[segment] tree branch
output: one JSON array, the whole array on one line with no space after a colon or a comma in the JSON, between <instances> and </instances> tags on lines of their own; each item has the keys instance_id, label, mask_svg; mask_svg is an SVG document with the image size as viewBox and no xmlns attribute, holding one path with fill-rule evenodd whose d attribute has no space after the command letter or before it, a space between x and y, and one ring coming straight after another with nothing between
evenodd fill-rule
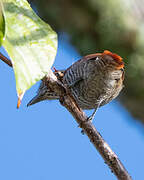
<instances>
[{"instance_id":1,"label":"tree branch","mask_svg":"<svg viewBox=\"0 0 144 180\"><path fill-rule=\"evenodd\" d=\"M6 57L1 53L0 54L0 59L9 66L12 67L12 62Z\"/></svg>"},{"instance_id":2,"label":"tree branch","mask_svg":"<svg viewBox=\"0 0 144 180\"><path fill-rule=\"evenodd\" d=\"M90 140L101 155L111 170L116 176L118 180L132 180L130 176L125 168L121 162L118 158L116 154L112 151L108 144L106 143L102 137L98 132L92 123L92 122L87 120L87 117L83 111L79 108L74 100L70 94L69 90L60 82L56 79L55 75L54 75L51 70L47 77L47 86L53 89L56 93L60 95L60 102L72 115L75 119L79 125L87 135L88 136Z\"/></svg>"},{"instance_id":3,"label":"tree branch","mask_svg":"<svg viewBox=\"0 0 144 180\"><path fill-rule=\"evenodd\" d=\"M84 112L78 107L75 101L71 95L69 90L60 82L51 70L50 70L47 76L46 75L47 82L47 86L53 89L60 97L60 102L72 115L75 119L79 125L87 135L88 136L90 140L101 155L106 163L107 163L112 172L115 174L118 180L132 180L130 176L125 168L121 162L118 158L116 154L112 151L108 144L107 144L99 133L96 129L92 123L93 122L86 120L88 119ZM0 53L0 59L4 62L11 67L12 67L12 64L10 60L9 60L4 56Z\"/></svg>"},{"instance_id":4,"label":"tree branch","mask_svg":"<svg viewBox=\"0 0 144 180\"><path fill-rule=\"evenodd\" d=\"M108 144L107 144L91 122L92 121L87 121L87 118L84 112L76 106L73 100L69 95L65 95L61 101L63 103L61 103L72 115L78 123L79 125L87 135L95 147L99 152L112 171L117 177L120 180L131 180L131 178L130 176L115 153L112 151Z\"/></svg>"}]
</instances>

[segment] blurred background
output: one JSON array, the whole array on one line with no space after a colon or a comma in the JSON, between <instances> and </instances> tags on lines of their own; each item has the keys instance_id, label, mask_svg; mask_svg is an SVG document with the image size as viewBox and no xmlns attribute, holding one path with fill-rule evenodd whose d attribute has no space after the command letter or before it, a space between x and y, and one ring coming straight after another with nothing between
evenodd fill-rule
<instances>
[{"instance_id":1,"label":"blurred background","mask_svg":"<svg viewBox=\"0 0 144 180\"><path fill-rule=\"evenodd\" d=\"M77 0L29 0L33 8L43 20L47 22L58 33L59 39L59 43L58 50L54 66L57 69L63 69L68 67L82 56L92 53L102 52L106 49L118 54L124 59L126 75L124 83L125 87L117 100L115 100L99 109L94 120L94 124L98 130L111 147L116 153L132 177L137 180L144 178L143 170L144 134L144 52L144 1L140 0L100 0ZM30 99L35 95L39 85L39 82L28 91L24 97L21 108L16 110L17 97L15 87L15 81L13 71L8 66L1 62L0 67L1 74L0 79L1 83L0 104L1 108L0 114L0 179L5 180L30 180L67 179L71 180L76 179L80 179L84 180L91 179L113 180L116 179L93 146L91 144L86 136L81 134L81 130L77 126L77 124L68 112L64 108L60 106L58 101L45 101L28 108L26 106ZM0 51L7 55L3 47ZM92 113L91 111L85 111L88 115Z\"/></svg>"},{"instance_id":2,"label":"blurred background","mask_svg":"<svg viewBox=\"0 0 144 180\"><path fill-rule=\"evenodd\" d=\"M60 32L67 32L70 36L70 42L76 47L78 51L82 56L92 53L99 52L103 52L103 50L107 49L118 54L123 57L126 65L126 77L125 81L126 87L121 97L121 101L126 108L131 112L134 117L144 122L144 55L144 1L142 0L100 0L66 0L29 0L36 8L41 18L50 24L55 31Z\"/></svg>"}]
</instances>

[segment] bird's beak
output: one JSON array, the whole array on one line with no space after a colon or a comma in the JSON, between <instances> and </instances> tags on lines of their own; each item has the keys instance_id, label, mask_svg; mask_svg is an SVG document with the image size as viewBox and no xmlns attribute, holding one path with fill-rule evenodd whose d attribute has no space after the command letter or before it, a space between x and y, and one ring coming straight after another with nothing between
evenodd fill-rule
<instances>
[{"instance_id":1,"label":"bird's beak","mask_svg":"<svg viewBox=\"0 0 144 180\"><path fill-rule=\"evenodd\" d=\"M43 100L44 100L43 97L43 95L42 94L38 94L33 98L32 99L27 105L27 107L37 103Z\"/></svg>"}]
</instances>

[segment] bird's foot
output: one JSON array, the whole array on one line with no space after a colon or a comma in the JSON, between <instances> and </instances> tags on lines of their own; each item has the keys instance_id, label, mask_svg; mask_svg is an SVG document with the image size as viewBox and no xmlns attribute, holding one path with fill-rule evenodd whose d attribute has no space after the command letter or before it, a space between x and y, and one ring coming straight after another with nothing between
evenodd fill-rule
<instances>
[{"instance_id":1,"label":"bird's foot","mask_svg":"<svg viewBox=\"0 0 144 180\"><path fill-rule=\"evenodd\" d=\"M94 118L94 115L92 115L88 117L87 120L87 121L91 121L92 122Z\"/></svg>"},{"instance_id":2,"label":"bird's foot","mask_svg":"<svg viewBox=\"0 0 144 180\"><path fill-rule=\"evenodd\" d=\"M94 117L92 115L90 116L89 116L85 122L86 122L90 121L91 123ZM83 129L81 131L82 136L83 135L85 134L85 133Z\"/></svg>"}]
</instances>

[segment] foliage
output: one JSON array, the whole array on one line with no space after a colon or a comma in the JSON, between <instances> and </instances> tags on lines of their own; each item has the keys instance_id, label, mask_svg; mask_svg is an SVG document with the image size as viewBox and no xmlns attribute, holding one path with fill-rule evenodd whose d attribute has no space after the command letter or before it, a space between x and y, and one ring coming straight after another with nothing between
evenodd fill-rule
<instances>
[{"instance_id":1,"label":"foliage","mask_svg":"<svg viewBox=\"0 0 144 180\"><path fill-rule=\"evenodd\" d=\"M13 66L15 74L16 84L17 93L19 98L21 99L26 90L39 80L43 78L48 72L54 61L57 49L57 37L56 33L52 30L50 26L40 19L34 12L26 0L3 0L3 15L1 12L0 31L0 36L3 32L2 30L6 28L6 32L4 42L3 40L3 45L7 51L12 61ZM2 20L2 18L4 14L5 20L5 25Z\"/></svg>"},{"instance_id":2,"label":"foliage","mask_svg":"<svg viewBox=\"0 0 144 180\"><path fill-rule=\"evenodd\" d=\"M5 34L5 21L4 16L2 12L3 7L1 1L0 2L0 45L1 47Z\"/></svg>"}]
</instances>

